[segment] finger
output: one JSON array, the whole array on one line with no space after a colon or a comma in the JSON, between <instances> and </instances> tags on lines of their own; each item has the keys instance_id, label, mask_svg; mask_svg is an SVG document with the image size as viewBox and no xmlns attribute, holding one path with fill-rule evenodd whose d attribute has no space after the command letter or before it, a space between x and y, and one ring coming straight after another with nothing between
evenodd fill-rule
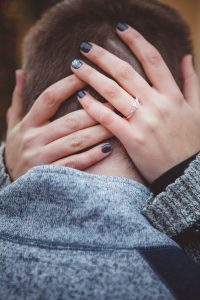
<instances>
[{"instance_id":1,"label":"finger","mask_svg":"<svg viewBox=\"0 0 200 300\"><path fill-rule=\"evenodd\" d=\"M41 140L42 144L48 144L60 138L71 134L75 132L86 128L91 127L97 124L97 121L92 118L83 110L78 110L70 113L65 116L58 119L41 128ZM115 109L111 106L111 105L107 103L106 106L113 110Z\"/></svg>"},{"instance_id":2,"label":"finger","mask_svg":"<svg viewBox=\"0 0 200 300\"><path fill-rule=\"evenodd\" d=\"M183 90L184 96L187 101L188 102L192 104L199 103L200 98L199 87L199 80L197 75L194 69L192 59L192 55L186 55L183 59L181 65L183 80Z\"/></svg>"},{"instance_id":3,"label":"finger","mask_svg":"<svg viewBox=\"0 0 200 300\"><path fill-rule=\"evenodd\" d=\"M53 163L53 165L62 166L68 167L80 170L84 170L101 161L107 157L112 153L112 149L110 144L108 142L107 144L103 144L95 147L83 153L67 157Z\"/></svg>"},{"instance_id":4,"label":"finger","mask_svg":"<svg viewBox=\"0 0 200 300\"><path fill-rule=\"evenodd\" d=\"M75 76L72 75L57 82L45 90L39 97L34 104L32 108L25 118L25 122L30 126L39 126L45 124L57 111L60 105L76 92L85 86L83 82Z\"/></svg>"},{"instance_id":5,"label":"finger","mask_svg":"<svg viewBox=\"0 0 200 300\"><path fill-rule=\"evenodd\" d=\"M84 129L67 136L53 142L49 144L44 147L43 155L42 159L45 161L50 163L59 159L70 155L75 154L81 151L97 144L113 136L112 135L108 130L107 130L100 125L97 125L92 127Z\"/></svg>"},{"instance_id":6,"label":"finger","mask_svg":"<svg viewBox=\"0 0 200 300\"><path fill-rule=\"evenodd\" d=\"M24 79L24 71L22 70L17 70L16 73L16 85L13 94L12 99L12 103L7 114L7 120L8 130L9 130L15 126L18 122L20 122L23 116L23 97Z\"/></svg>"},{"instance_id":7,"label":"finger","mask_svg":"<svg viewBox=\"0 0 200 300\"><path fill-rule=\"evenodd\" d=\"M128 121L122 118L115 113L111 110L95 99L90 95L84 91L85 95L85 96L81 98L79 96L78 99L82 106L88 114L105 128L120 140L123 144L127 144L128 140L129 142L131 137L132 140L132 129Z\"/></svg>"},{"instance_id":8,"label":"finger","mask_svg":"<svg viewBox=\"0 0 200 300\"><path fill-rule=\"evenodd\" d=\"M74 60L72 63L72 68L71 66L72 71L76 74L77 77L84 81L91 86L101 95L109 102L121 113L125 116L128 116L133 106L133 98L123 89L114 81L105 76L93 68L79 60Z\"/></svg>"},{"instance_id":9,"label":"finger","mask_svg":"<svg viewBox=\"0 0 200 300\"><path fill-rule=\"evenodd\" d=\"M94 63L107 73L114 79L130 94L135 97L143 98L148 96L149 99L154 95L154 91L146 81L143 77L142 77L135 71L131 65L121 59L104 49L92 43L83 42L80 47L81 53L88 59Z\"/></svg>"},{"instance_id":10,"label":"finger","mask_svg":"<svg viewBox=\"0 0 200 300\"><path fill-rule=\"evenodd\" d=\"M180 90L175 81L169 69L163 59L161 55L155 47L151 44L137 31L131 27L126 25L126 28L121 25L124 23L118 23L116 31L119 36L129 47L136 56L141 63L143 67L148 78L152 84L159 92L172 96L176 95L176 96L181 94Z\"/></svg>"}]
</instances>

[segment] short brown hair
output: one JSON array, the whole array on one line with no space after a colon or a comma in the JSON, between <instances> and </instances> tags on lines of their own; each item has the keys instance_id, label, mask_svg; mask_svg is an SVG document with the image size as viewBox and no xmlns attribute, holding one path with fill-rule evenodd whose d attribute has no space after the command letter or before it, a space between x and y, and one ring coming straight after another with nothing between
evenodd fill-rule
<instances>
[{"instance_id":1,"label":"short brown hair","mask_svg":"<svg viewBox=\"0 0 200 300\"><path fill-rule=\"evenodd\" d=\"M82 58L79 50L79 46L82 41L91 41L105 48L120 57L121 55L117 48L110 46L108 39L118 39L115 32L115 26L120 21L126 22L137 30L159 50L166 62L179 86L181 87L180 68L180 60L184 55L192 52L189 28L185 22L175 10L155 0L67 0L59 3L47 12L43 16L30 31L25 39L23 47L23 66L26 73L25 96L24 94L26 112L28 111L38 96L49 86L62 78L71 74L70 65L74 58ZM59 116L81 108L74 94L66 103L61 106Z\"/></svg>"}]
</instances>

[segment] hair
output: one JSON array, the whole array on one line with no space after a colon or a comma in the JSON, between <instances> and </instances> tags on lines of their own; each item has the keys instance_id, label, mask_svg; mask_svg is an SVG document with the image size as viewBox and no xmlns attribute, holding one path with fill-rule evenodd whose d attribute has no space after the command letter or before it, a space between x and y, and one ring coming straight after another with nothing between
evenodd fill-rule
<instances>
[{"instance_id":1,"label":"hair","mask_svg":"<svg viewBox=\"0 0 200 300\"><path fill-rule=\"evenodd\" d=\"M152 44L159 50L180 88L182 87L182 83L180 71L180 61L184 55L192 53L192 48L189 28L177 11L170 7L155 0L66 0L59 3L45 13L42 17L30 31L25 38L23 45L23 68L26 74L24 96L24 102L25 112L28 112L39 95L48 87L57 81L71 74L70 65L74 58L78 58L82 59L97 69L99 69L80 54L79 47L82 41L94 42L131 64L137 69L137 63L133 64L133 55L128 48L124 46L125 52L115 45L121 43L115 32L115 27L119 21L125 22L137 30ZM53 120L66 114L81 108L80 104L77 99L76 95L74 95L62 104L59 110L52 119ZM86 88L90 93L104 103L106 101L91 88ZM139 67L140 74L145 77L143 69Z\"/></svg>"}]
</instances>

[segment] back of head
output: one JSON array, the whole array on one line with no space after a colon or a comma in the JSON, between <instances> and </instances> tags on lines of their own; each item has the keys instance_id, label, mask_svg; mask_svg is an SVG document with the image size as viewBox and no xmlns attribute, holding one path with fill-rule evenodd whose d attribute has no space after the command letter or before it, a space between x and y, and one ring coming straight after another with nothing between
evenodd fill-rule
<instances>
[{"instance_id":1,"label":"back of head","mask_svg":"<svg viewBox=\"0 0 200 300\"><path fill-rule=\"evenodd\" d=\"M70 66L73 59L78 58L82 59L79 49L79 45L84 41L91 41L103 47L131 64L145 77L142 69L127 47L120 41L115 32L116 25L119 21L123 21L136 29L150 42L159 50L166 62L179 86L181 87L180 66L179 68L181 58L186 54L192 51L191 47L190 34L188 27L176 11L156 0L65 0L56 5L45 14L30 31L24 41L23 54L23 67L26 73L25 96L25 110L28 111L39 95L49 86L55 82L71 74ZM62 105L59 111L54 118L65 114L80 108L80 104L74 95ZM103 101L93 90L89 91Z\"/></svg>"}]
</instances>

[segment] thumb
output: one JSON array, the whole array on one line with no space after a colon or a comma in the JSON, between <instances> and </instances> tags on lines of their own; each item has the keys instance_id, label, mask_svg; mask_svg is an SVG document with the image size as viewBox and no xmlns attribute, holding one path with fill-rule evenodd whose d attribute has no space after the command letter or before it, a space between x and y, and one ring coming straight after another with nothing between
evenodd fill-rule
<instances>
[{"instance_id":1,"label":"thumb","mask_svg":"<svg viewBox=\"0 0 200 300\"><path fill-rule=\"evenodd\" d=\"M24 71L22 70L17 70L16 73L16 84L12 97L12 103L7 113L7 120L8 130L14 127L17 123L21 121L23 117L23 97L24 79Z\"/></svg>"},{"instance_id":2,"label":"thumb","mask_svg":"<svg viewBox=\"0 0 200 300\"><path fill-rule=\"evenodd\" d=\"M193 104L197 104L198 101L199 103L199 82L198 77L194 69L192 59L192 55L186 55L183 59L181 65L182 74L183 78L183 93L185 98L187 102Z\"/></svg>"}]
</instances>

